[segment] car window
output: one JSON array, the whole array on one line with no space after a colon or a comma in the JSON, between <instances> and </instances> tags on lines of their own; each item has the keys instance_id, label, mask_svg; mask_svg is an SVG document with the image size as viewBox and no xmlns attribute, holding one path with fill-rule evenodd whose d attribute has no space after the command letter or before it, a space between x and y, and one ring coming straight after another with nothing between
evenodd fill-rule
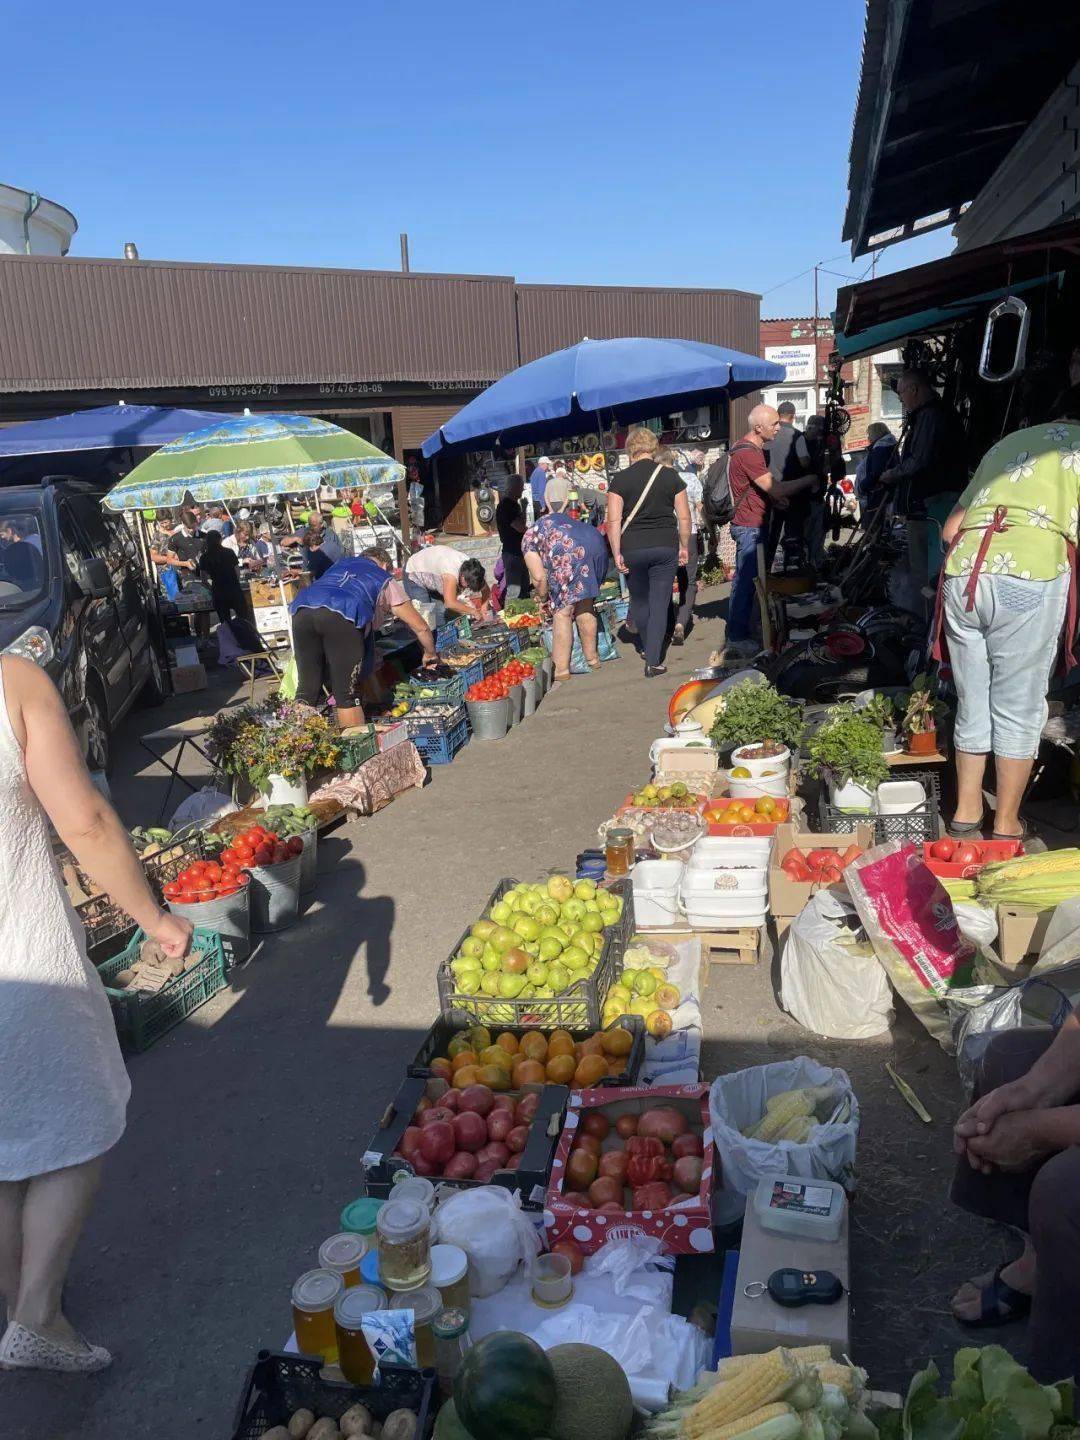
<instances>
[{"instance_id":1,"label":"car window","mask_svg":"<svg viewBox=\"0 0 1080 1440\"><path fill-rule=\"evenodd\" d=\"M135 559L134 552L122 522L103 514L97 502L87 497L73 497L70 504L79 528L89 544L90 552L104 560L112 578L116 581L121 579Z\"/></svg>"},{"instance_id":2,"label":"car window","mask_svg":"<svg viewBox=\"0 0 1080 1440\"><path fill-rule=\"evenodd\" d=\"M58 523L60 538L60 546L65 566L72 580L78 584L81 576L81 565L83 560L92 557L93 552L88 542L77 527L66 503L60 509Z\"/></svg>"},{"instance_id":3,"label":"car window","mask_svg":"<svg viewBox=\"0 0 1080 1440\"><path fill-rule=\"evenodd\" d=\"M41 529L38 517L29 511L5 510L0 515L0 609L14 609L38 597L44 590L46 567Z\"/></svg>"}]
</instances>

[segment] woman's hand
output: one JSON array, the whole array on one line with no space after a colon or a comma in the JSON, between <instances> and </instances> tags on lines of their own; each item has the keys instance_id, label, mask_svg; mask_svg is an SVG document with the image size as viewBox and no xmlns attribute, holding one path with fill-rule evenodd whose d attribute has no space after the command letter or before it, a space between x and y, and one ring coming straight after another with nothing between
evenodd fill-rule
<instances>
[{"instance_id":1,"label":"woman's hand","mask_svg":"<svg viewBox=\"0 0 1080 1440\"><path fill-rule=\"evenodd\" d=\"M181 959L189 952L193 931L191 921L162 910L155 924L146 931L150 937L159 944L166 955L171 959Z\"/></svg>"},{"instance_id":2,"label":"woman's hand","mask_svg":"<svg viewBox=\"0 0 1080 1440\"><path fill-rule=\"evenodd\" d=\"M680 544L678 551L678 565L685 568L688 564L689 556L688 545Z\"/></svg>"},{"instance_id":3,"label":"woman's hand","mask_svg":"<svg viewBox=\"0 0 1080 1440\"><path fill-rule=\"evenodd\" d=\"M620 551L614 554L613 558L617 569L624 574L628 574L628 567Z\"/></svg>"}]
</instances>

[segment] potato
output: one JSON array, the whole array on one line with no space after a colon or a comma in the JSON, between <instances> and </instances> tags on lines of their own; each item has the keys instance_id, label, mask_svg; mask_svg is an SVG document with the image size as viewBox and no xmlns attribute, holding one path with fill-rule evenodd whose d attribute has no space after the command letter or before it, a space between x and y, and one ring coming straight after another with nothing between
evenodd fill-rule
<instances>
[{"instance_id":1,"label":"potato","mask_svg":"<svg viewBox=\"0 0 1080 1440\"><path fill-rule=\"evenodd\" d=\"M306 1440L333 1440L340 1435L337 1424L332 1418L325 1417L316 1421L313 1427L309 1430Z\"/></svg>"},{"instance_id":2,"label":"potato","mask_svg":"<svg viewBox=\"0 0 1080 1440\"><path fill-rule=\"evenodd\" d=\"M344 1413L339 1422L339 1427L343 1436L348 1437L372 1435L373 1426L373 1418L367 1408L361 1404L355 1404Z\"/></svg>"},{"instance_id":3,"label":"potato","mask_svg":"<svg viewBox=\"0 0 1080 1440\"><path fill-rule=\"evenodd\" d=\"M289 1430L284 1426L277 1425L264 1433L262 1440L289 1440Z\"/></svg>"},{"instance_id":4,"label":"potato","mask_svg":"<svg viewBox=\"0 0 1080 1440\"><path fill-rule=\"evenodd\" d=\"M113 988L126 988L136 977L136 973L134 969L126 968L119 971L114 977L111 983Z\"/></svg>"},{"instance_id":5,"label":"potato","mask_svg":"<svg viewBox=\"0 0 1080 1440\"><path fill-rule=\"evenodd\" d=\"M289 1420L288 1429L289 1436L294 1440L304 1440L315 1423L315 1416L310 1410L302 1408L296 1411Z\"/></svg>"},{"instance_id":6,"label":"potato","mask_svg":"<svg viewBox=\"0 0 1080 1440\"><path fill-rule=\"evenodd\" d=\"M399 1409L389 1415L383 1425L382 1440L415 1440L416 1435L417 1417L415 1413L406 1409Z\"/></svg>"}]
</instances>

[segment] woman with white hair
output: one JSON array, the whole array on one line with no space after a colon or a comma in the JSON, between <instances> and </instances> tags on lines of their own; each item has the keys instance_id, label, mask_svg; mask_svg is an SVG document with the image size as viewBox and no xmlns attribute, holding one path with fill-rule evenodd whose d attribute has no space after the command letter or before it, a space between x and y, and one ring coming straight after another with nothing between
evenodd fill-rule
<instances>
[{"instance_id":1,"label":"woman with white hair","mask_svg":"<svg viewBox=\"0 0 1080 1440\"><path fill-rule=\"evenodd\" d=\"M593 671L600 668L594 602L607 573L610 558L605 538L590 524L571 518L564 513L571 487L566 479L553 476L547 483L544 500L548 512L526 531L521 541L524 560L533 584L534 593L552 611L552 654L557 682L569 679L575 625L587 664Z\"/></svg>"}]
</instances>

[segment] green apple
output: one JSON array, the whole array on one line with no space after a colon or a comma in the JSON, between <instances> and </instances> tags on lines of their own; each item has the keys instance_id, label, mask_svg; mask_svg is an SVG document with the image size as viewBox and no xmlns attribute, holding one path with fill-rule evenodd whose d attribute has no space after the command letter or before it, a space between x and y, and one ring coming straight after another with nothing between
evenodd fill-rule
<instances>
[{"instance_id":1,"label":"green apple","mask_svg":"<svg viewBox=\"0 0 1080 1440\"><path fill-rule=\"evenodd\" d=\"M552 926L558 921L558 912L555 906L546 901L540 902L533 913L535 918L541 926Z\"/></svg>"},{"instance_id":2,"label":"green apple","mask_svg":"<svg viewBox=\"0 0 1080 1440\"><path fill-rule=\"evenodd\" d=\"M549 897L561 903L568 901L574 895L574 884L569 877L562 875L558 875L548 878L546 885L546 892Z\"/></svg>"},{"instance_id":3,"label":"green apple","mask_svg":"<svg viewBox=\"0 0 1080 1440\"><path fill-rule=\"evenodd\" d=\"M500 927L508 925L513 916L513 910L511 905L506 900L502 900L493 905L491 911L491 918Z\"/></svg>"},{"instance_id":4,"label":"green apple","mask_svg":"<svg viewBox=\"0 0 1080 1440\"><path fill-rule=\"evenodd\" d=\"M595 896L597 892L597 887L595 881L588 879L583 879L577 881L574 887L574 893L577 898L586 901L592 900Z\"/></svg>"},{"instance_id":5,"label":"green apple","mask_svg":"<svg viewBox=\"0 0 1080 1440\"><path fill-rule=\"evenodd\" d=\"M537 959L529 965L526 973L529 983L535 986L542 986L547 984L548 978L548 966Z\"/></svg>"},{"instance_id":6,"label":"green apple","mask_svg":"<svg viewBox=\"0 0 1080 1440\"><path fill-rule=\"evenodd\" d=\"M586 912L584 901L575 898L571 898L565 902L562 908L562 919L578 924Z\"/></svg>"},{"instance_id":7,"label":"green apple","mask_svg":"<svg viewBox=\"0 0 1080 1440\"><path fill-rule=\"evenodd\" d=\"M599 934L605 928L603 919L600 913L596 912L588 912L583 918L581 924L581 928L587 932L594 934Z\"/></svg>"},{"instance_id":8,"label":"green apple","mask_svg":"<svg viewBox=\"0 0 1080 1440\"><path fill-rule=\"evenodd\" d=\"M514 973L505 973L498 977L498 995L504 999L513 999L518 997L526 984L525 975Z\"/></svg>"},{"instance_id":9,"label":"green apple","mask_svg":"<svg viewBox=\"0 0 1080 1440\"><path fill-rule=\"evenodd\" d=\"M538 952L540 960L549 961L556 959L561 953L564 947L561 941L551 936L545 935L540 939Z\"/></svg>"},{"instance_id":10,"label":"green apple","mask_svg":"<svg viewBox=\"0 0 1080 1440\"><path fill-rule=\"evenodd\" d=\"M470 931L471 935L485 941L489 938L491 934L497 927L494 921L484 918L474 923Z\"/></svg>"},{"instance_id":11,"label":"green apple","mask_svg":"<svg viewBox=\"0 0 1080 1440\"><path fill-rule=\"evenodd\" d=\"M539 936L542 928L534 918L527 914L517 914L514 918L510 926L519 936L528 941L536 940Z\"/></svg>"},{"instance_id":12,"label":"green apple","mask_svg":"<svg viewBox=\"0 0 1080 1440\"><path fill-rule=\"evenodd\" d=\"M637 970L633 973L633 987L636 994L643 997L651 997L657 988L657 979L647 970Z\"/></svg>"}]
</instances>

